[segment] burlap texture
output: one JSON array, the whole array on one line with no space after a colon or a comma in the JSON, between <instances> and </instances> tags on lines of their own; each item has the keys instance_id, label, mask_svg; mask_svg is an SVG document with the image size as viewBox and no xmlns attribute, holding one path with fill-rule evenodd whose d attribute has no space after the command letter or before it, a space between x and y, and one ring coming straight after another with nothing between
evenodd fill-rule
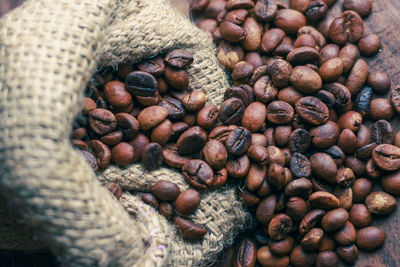
<instances>
[{"instance_id":1,"label":"burlap texture","mask_svg":"<svg viewBox=\"0 0 400 267\"><path fill-rule=\"evenodd\" d=\"M203 265L213 261L216 255L244 225L249 216L235 196L233 188L224 188L214 192L203 192L201 206L191 218L208 229L208 233L202 241L194 243L183 241L176 228L135 196L124 193L120 203L104 187L80 154L72 148L69 140L73 119L79 111L83 99L82 92L95 66L114 66L122 62L136 62L177 47L187 49L194 54L195 62L188 70L191 89L203 89L211 101L218 104L228 83L214 56L215 52L210 41L182 15L178 13L164 0L32 0L2 18L0 24L0 192L7 200L9 209L0 214L0 246L7 248L25 248L14 244L25 242L26 248L30 248L31 235L26 233L32 229L33 239L45 243L65 266L180 266ZM147 174L138 164L122 170L110 166L99 179L119 181L125 189L147 190L155 181L162 179L174 181L183 189L188 187L179 173L169 169L162 169ZM22 230L14 225L16 220L23 223L26 228ZM8 234L12 229L7 224L18 229L17 235ZM11 217L16 212L21 218Z\"/></svg>"}]
</instances>

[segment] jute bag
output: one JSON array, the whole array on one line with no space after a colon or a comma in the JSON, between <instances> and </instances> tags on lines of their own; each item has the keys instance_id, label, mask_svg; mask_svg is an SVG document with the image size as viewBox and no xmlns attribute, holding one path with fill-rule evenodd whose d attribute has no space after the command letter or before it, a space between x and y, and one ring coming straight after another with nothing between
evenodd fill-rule
<instances>
[{"instance_id":1,"label":"jute bag","mask_svg":"<svg viewBox=\"0 0 400 267\"><path fill-rule=\"evenodd\" d=\"M191 218L209 231L201 242L185 242L174 226L151 207L141 202L137 196L129 194L126 190L149 190L152 184L161 179L176 182L182 191L189 187L177 171L165 168L151 172L144 171L140 165L133 165L125 169L110 167L97 177L78 151L73 149L69 140L73 119L79 111L83 100L83 91L96 66L115 66L122 62L136 62L177 47L187 49L194 54L195 62L189 69L191 89L203 89L207 94L210 102L217 103L221 102L223 90L228 86L227 80L217 62L211 41L186 18L176 11L164 0L32 0L0 19L0 193L8 202L0 201L0 247L26 249L47 246L65 266L195 266L211 263L226 244L230 244L235 234L246 225L249 215L235 195L234 189L227 186L216 191L203 193L200 207ZM100 183L107 181L120 182L125 191L119 202Z\"/></svg>"}]
</instances>

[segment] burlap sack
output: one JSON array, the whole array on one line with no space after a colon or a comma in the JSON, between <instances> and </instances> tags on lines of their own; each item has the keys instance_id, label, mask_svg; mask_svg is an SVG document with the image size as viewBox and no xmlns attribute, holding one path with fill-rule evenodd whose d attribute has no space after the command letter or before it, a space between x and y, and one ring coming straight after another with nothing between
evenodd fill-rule
<instances>
[{"instance_id":1,"label":"burlap sack","mask_svg":"<svg viewBox=\"0 0 400 267\"><path fill-rule=\"evenodd\" d=\"M226 187L213 192L203 192L201 206L190 218L207 228L208 232L203 240L193 243L184 241L174 226L152 208L142 203L138 197L125 192L119 203L98 181L118 181L124 189L148 190L153 183L161 179L173 181L182 189L189 188L178 172L168 169L163 169L147 173L138 164L122 170L112 166L97 178L80 153L73 149L69 141L73 119L80 109L83 89L96 66L114 66L122 62L135 62L178 47L187 49L194 54L195 62L189 69L191 88L201 89L206 92L211 102L218 103L222 100L222 91L229 85L214 56L215 52L210 41L182 15L177 12L164 0L32 0L2 18L0 24L0 193L7 199L9 209L0 213L0 245L4 248L32 248L30 236L33 231L33 240L45 243L65 266L181 266L204 265L212 262L225 245L230 243L233 237L249 218L242 205L235 197L234 189ZM26 230L16 227L16 220L24 224ZM17 230L16 235L8 234L11 230ZM21 218L8 217L16 213ZM25 246L17 243L23 241Z\"/></svg>"}]
</instances>

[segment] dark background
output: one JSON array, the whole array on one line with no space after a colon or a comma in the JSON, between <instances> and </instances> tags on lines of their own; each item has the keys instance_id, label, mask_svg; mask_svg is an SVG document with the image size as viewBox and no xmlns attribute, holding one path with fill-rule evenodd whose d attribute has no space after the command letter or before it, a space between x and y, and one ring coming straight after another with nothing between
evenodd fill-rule
<instances>
[{"instance_id":1,"label":"dark background","mask_svg":"<svg viewBox=\"0 0 400 267\"><path fill-rule=\"evenodd\" d=\"M379 35L382 41L382 51L373 57L366 59L370 67L370 71L382 71L388 74L392 81L392 86L400 83L400 70L399 66L400 58L400 45L397 43L400 35L400 23L398 18L400 17L400 0L373 0L373 15L370 15L365 21L365 33L375 33ZM400 209L398 208L390 216L383 218L374 218L372 225L376 225L382 227L386 233L386 241L383 247L371 253L367 253L361 251L356 266L363 267L393 267L400 266L400 243L399 239L400 231ZM58 266L55 259L50 252L46 251L25 252L0 250L0 267L49 267ZM0 16L21 4L25 0L0 0ZM186 0L171 0L177 7L183 11L187 10L187 5ZM340 4L343 0L337 0L337 2L330 12L332 12L337 15L341 12ZM393 123L397 131L400 129L399 117ZM224 266L224 262L219 260L220 266ZM280 0L284 3L288 3L289 0ZM375 185L379 188L379 184Z\"/></svg>"}]
</instances>

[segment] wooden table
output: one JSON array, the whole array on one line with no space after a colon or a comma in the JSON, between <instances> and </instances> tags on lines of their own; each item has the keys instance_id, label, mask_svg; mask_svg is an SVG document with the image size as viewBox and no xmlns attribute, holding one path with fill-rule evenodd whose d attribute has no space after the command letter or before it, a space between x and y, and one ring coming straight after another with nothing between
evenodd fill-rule
<instances>
[{"instance_id":1,"label":"wooden table","mask_svg":"<svg viewBox=\"0 0 400 267\"><path fill-rule=\"evenodd\" d=\"M365 21L365 33L375 33L379 35L382 41L382 51L375 56L367 59L371 71L382 71L388 74L392 81L392 85L400 84L400 45L398 39L400 35L400 0L375 0L373 4L373 14L368 17ZM383 218L374 218L372 225L376 225L381 227L385 230L387 238L383 247L371 253L366 253L361 251L356 266L361 267L395 267L400 266L400 210L398 207L390 216ZM54 266L54 261L49 254L44 253L34 254L24 254L18 253L14 256L9 253L0 252L0 262L4 263L8 261L7 266L39 266L43 267L48 266ZM8 11L12 8L23 2L23 0L0 0L0 15ZM342 0L338 0L336 4L329 10L335 14L340 14ZM188 6L183 0L173 0L183 11ZM400 122L399 118L395 118L393 122L397 130L400 130ZM282 0L283 3L288 3L288 0ZM379 188L378 183L374 188ZM340 266L346 266L342 262Z\"/></svg>"}]
</instances>

